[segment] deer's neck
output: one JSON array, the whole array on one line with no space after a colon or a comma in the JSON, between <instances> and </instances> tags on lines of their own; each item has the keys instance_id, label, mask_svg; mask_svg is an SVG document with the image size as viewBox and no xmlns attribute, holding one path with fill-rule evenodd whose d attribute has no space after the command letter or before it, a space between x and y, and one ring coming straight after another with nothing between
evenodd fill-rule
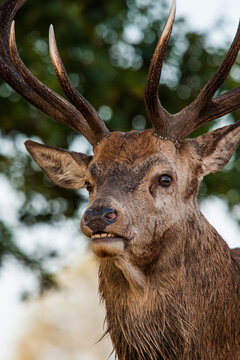
<instances>
[{"instance_id":1,"label":"deer's neck","mask_svg":"<svg viewBox=\"0 0 240 360\"><path fill-rule=\"evenodd\" d=\"M139 286L134 287L125 272L111 260L107 259L102 260L100 268L100 292L106 306L108 330L119 359L157 360L166 359L203 359L200 354L204 339L195 340L200 333L207 335L208 311L214 311L216 321L218 321L218 310L221 316L221 309L210 308L210 304L218 303L221 297L225 299L232 293L229 289L233 286L232 262L229 248L216 231L199 212L197 218L190 218L184 224L180 224L166 232L160 241L169 245L159 256L158 261L150 264L146 273L146 266L136 270L136 275L143 278L141 287L141 281L135 281ZM225 328L220 329L225 333L231 329L231 321L226 318ZM228 290L224 294L223 281ZM191 348L194 342L195 349Z\"/></svg>"}]
</instances>

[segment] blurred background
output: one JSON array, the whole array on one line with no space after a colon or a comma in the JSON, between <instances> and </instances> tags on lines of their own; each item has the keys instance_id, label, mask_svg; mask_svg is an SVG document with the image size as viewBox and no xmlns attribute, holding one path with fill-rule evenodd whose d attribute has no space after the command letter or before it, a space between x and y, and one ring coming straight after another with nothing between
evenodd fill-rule
<instances>
[{"instance_id":1,"label":"blurred background","mask_svg":"<svg viewBox=\"0 0 240 360\"><path fill-rule=\"evenodd\" d=\"M24 100L4 82L0 81L0 298L0 360L42 360L55 359L90 360L106 358L111 351L111 344L94 345L102 334L103 310L99 308L97 293L97 264L88 253L88 244L79 229L81 215L87 203L86 190L64 190L52 184L28 155L23 144L26 139L36 140L47 144L90 154L91 148L83 137L39 112ZM29 0L16 15L16 35L19 52L30 71L46 85L63 95L54 72L48 53L48 27L53 22L61 56L73 84L97 110L110 130L128 131L132 129L142 130L151 126L146 116L143 97L148 69L153 52L170 8L170 1L154 0L99 1L95 0ZM177 4L177 15L162 74L159 95L162 103L171 114L177 112L191 102L198 95L199 91L216 70L230 45L236 31L239 19L240 5L239 0L228 0L226 9L224 0L203 0L199 2L179 0ZM200 190L199 199L203 212L233 248L239 245L240 201L240 147L223 171L205 178ZM214 128L240 120L240 109L215 121L193 134L195 136ZM221 88L219 94L238 86L240 82L240 56L227 79Z\"/></svg>"}]
</instances>

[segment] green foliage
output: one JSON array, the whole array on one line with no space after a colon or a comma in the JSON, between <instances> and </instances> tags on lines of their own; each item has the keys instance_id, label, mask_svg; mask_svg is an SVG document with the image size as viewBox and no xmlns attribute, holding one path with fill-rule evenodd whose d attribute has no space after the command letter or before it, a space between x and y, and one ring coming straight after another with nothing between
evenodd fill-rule
<instances>
[{"instance_id":1,"label":"green foliage","mask_svg":"<svg viewBox=\"0 0 240 360\"><path fill-rule=\"evenodd\" d=\"M134 127L140 129L151 126L147 119L143 99L145 82L152 54L165 20L167 10L165 2L136 0L118 1L107 0L103 1L91 0L28 1L16 16L16 36L20 54L30 71L44 83L58 93L62 93L49 58L47 34L49 25L54 24L58 45L62 59L74 85L102 115L111 131L116 130L127 131ZM76 137L72 131L41 113L26 102L7 85L1 81L0 86L1 131L0 172L7 176L12 185L24 199L23 204L19 212L19 221L30 226L40 222L50 222L60 219L74 216L83 199L78 192L64 190L53 185L22 150L22 141L27 137L37 137L47 144L68 148ZM206 47L206 34L187 33L186 25L182 19L175 24L166 59L159 94L163 105L172 113L177 112L192 101L206 82L216 70L226 50ZM225 198L231 209L239 203L240 191L240 151L238 150L229 168L213 176L207 177L201 190L200 197L216 194ZM17 247L6 224L0 223L1 242L0 249L0 262L4 255L11 253L28 265L41 269L41 262L27 257ZM235 74L240 65L239 59L232 73L221 88L221 92L227 91L237 86ZM239 119L240 112L238 109L228 118L232 121ZM7 142L12 144L12 152L6 153L3 145ZM209 130L212 125L208 125L203 129L197 131L194 136ZM43 283L48 276L42 272ZM34 206L38 202L42 206Z\"/></svg>"}]
</instances>

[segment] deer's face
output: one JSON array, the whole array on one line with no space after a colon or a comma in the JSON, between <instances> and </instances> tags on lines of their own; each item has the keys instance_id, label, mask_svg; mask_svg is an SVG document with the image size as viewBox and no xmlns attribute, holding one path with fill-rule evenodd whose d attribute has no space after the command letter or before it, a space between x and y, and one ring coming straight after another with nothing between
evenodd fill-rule
<instances>
[{"instance_id":1,"label":"deer's face","mask_svg":"<svg viewBox=\"0 0 240 360\"><path fill-rule=\"evenodd\" d=\"M94 148L94 157L47 146L30 141L26 143L27 149L38 164L46 173L53 182L60 186L74 189L86 187L89 191L89 204L83 216L81 224L84 234L91 238L91 248L100 257L112 257L131 256L137 264L141 262L149 263L149 256L154 256L162 246L161 237L176 224L183 224L196 209L196 195L201 178L205 175L221 169L229 160L237 146L240 138L240 127L237 123L214 131L194 139L186 139L177 144L169 140L164 140L152 130L146 130L142 132L133 131L128 133L115 132L102 139Z\"/></svg>"},{"instance_id":2,"label":"deer's face","mask_svg":"<svg viewBox=\"0 0 240 360\"><path fill-rule=\"evenodd\" d=\"M189 196L189 188L193 186L190 181L191 177L191 162L186 155L186 148L183 152L170 141L163 140L154 134L152 130L147 130L141 133L134 131L126 134L120 133L113 133L108 137L102 140L95 149L93 158L86 169L86 186L89 191L89 205L84 214L81 222L82 232L92 239L91 246L94 252L100 257L121 255L126 251L141 257L146 255L146 247L154 248L154 242L176 222L178 222L180 217L184 216L186 200ZM196 187L194 194L198 191Z\"/></svg>"}]
</instances>

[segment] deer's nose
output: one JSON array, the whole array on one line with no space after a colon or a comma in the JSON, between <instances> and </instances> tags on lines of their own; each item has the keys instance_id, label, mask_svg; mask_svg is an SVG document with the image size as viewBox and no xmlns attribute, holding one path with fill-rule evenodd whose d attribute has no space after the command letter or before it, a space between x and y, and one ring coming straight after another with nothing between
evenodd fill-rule
<instances>
[{"instance_id":1,"label":"deer's nose","mask_svg":"<svg viewBox=\"0 0 240 360\"><path fill-rule=\"evenodd\" d=\"M118 214L116 210L114 208L110 207L105 207L107 208L102 208L94 209L96 208L91 208L85 211L83 218L84 225L88 227L92 230L95 231L98 226L99 230L99 231L104 230L104 229L107 225L112 224L117 220Z\"/></svg>"}]
</instances>

